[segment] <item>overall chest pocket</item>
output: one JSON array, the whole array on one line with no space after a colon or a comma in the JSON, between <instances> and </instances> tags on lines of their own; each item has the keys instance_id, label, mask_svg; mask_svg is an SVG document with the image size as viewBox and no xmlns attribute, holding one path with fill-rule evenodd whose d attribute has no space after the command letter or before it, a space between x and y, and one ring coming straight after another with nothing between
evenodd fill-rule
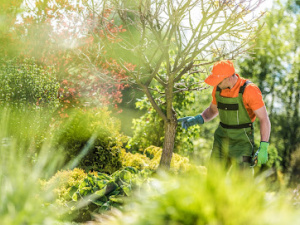
<instances>
[{"instance_id":1,"label":"overall chest pocket","mask_svg":"<svg viewBox=\"0 0 300 225\"><path fill-rule=\"evenodd\" d=\"M217 102L217 107L219 111L219 115L220 119L221 122L226 124L233 125L239 124L238 112L239 108L239 104L235 103L225 103Z\"/></svg>"}]
</instances>

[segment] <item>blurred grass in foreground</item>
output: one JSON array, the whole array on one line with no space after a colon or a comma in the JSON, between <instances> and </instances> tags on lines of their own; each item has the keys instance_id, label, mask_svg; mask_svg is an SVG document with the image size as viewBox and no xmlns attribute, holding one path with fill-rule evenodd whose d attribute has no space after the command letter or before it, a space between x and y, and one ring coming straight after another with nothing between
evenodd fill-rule
<instances>
[{"instance_id":1,"label":"blurred grass in foreground","mask_svg":"<svg viewBox=\"0 0 300 225\"><path fill-rule=\"evenodd\" d=\"M7 225L18 225L22 224L27 225L40 224L60 224L58 212L54 210L55 207L51 204L54 200L51 192L44 192L41 190L40 181L41 178L48 178L56 172L58 166L61 166L62 157L58 150L51 149L50 139L43 142L38 155L33 149L33 145L29 143L22 143L20 134L24 131L28 132L26 139L34 141L34 136L40 131L39 126L45 123L44 118L32 112L31 117L24 113L17 114L7 109L1 109L0 134L0 220L0 224ZM15 127L18 131L13 132L11 125L12 120L19 121L19 125ZM27 123L32 120L31 124Z\"/></svg>"},{"instance_id":2,"label":"blurred grass in foreground","mask_svg":"<svg viewBox=\"0 0 300 225\"><path fill-rule=\"evenodd\" d=\"M163 175L153 182L151 188L144 192L140 192L136 199L132 199L125 207L125 212L115 211L108 215L100 216L97 224L103 224L118 225L123 224L130 225L199 225L206 224L215 225L219 224L226 225L243 225L247 224L260 225L265 225L300 224L300 210L294 207L292 203L284 192L267 192L267 186L263 179L248 177L241 173L233 170L229 176L216 166L207 176L202 176L196 173L191 173L188 175L174 177L167 175Z\"/></svg>"}]
</instances>

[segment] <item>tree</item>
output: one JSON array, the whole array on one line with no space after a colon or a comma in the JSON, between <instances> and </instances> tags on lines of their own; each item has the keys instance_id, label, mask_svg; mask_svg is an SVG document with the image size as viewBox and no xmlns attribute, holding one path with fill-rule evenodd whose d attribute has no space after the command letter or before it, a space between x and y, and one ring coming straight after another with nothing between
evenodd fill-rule
<instances>
[{"instance_id":1,"label":"tree","mask_svg":"<svg viewBox=\"0 0 300 225\"><path fill-rule=\"evenodd\" d=\"M208 73L208 66L214 62L223 59L233 59L252 46L247 45L254 39L259 28L255 25L257 21L264 13L252 14L262 1L250 1L243 0L239 1L227 0L222 1L210 0L186 0L182 1L164 0L126 1L122 0L103 1L103 7L111 8L111 16L127 30L126 34L120 36L120 41L116 43L109 43L109 39L115 34L104 29L107 42L103 43L109 47L109 54L115 57L126 70L128 62L136 65L134 72L128 70L131 84L141 89L146 95L152 106L163 120L165 137L163 151L159 168L168 169L171 161L177 125L177 116L173 106L173 99L177 92L203 89L204 85L192 82L188 83L182 82L182 76L188 74L192 77L200 73ZM151 84L154 80L160 85L162 90L159 98L154 98L152 93ZM108 22L104 19L101 27L107 26ZM162 67L165 71L164 75L159 73ZM171 57L173 51L175 51L175 57Z\"/></svg>"}]
</instances>

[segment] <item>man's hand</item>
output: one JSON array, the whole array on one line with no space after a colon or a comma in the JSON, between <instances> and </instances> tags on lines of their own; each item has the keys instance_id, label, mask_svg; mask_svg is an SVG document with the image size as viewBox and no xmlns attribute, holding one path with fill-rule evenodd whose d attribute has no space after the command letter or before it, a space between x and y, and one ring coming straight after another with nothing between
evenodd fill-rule
<instances>
[{"instance_id":1,"label":"man's hand","mask_svg":"<svg viewBox=\"0 0 300 225\"><path fill-rule=\"evenodd\" d=\"M257 157L257 162L259 165L264 164L268 161L268 149L269 143L267 142L260 142L260 146L256 153L255 153L254 157L254 161L255 161Z\"/></svg>"},{"instance_id":2,"label":"man's hand","mask_svg":"<svg viewBox=\"0 0 300 225\"><path fill-rule=\"evenodd\" d=\"M178 119L178 122L182 122L181 123L182 128L186 129L186 130L191 126L198 124L202 124L204 123L204 119L203 119L202 115L198 114L200 115L194 116L196 117L190 116Z\"/></svg>"}]
</instances>

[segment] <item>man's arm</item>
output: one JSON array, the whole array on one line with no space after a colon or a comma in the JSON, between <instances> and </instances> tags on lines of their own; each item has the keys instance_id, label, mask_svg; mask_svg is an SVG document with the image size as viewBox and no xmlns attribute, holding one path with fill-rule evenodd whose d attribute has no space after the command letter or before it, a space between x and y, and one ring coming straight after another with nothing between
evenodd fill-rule
<instances>
[{"instance_id":1,"label":"man's arm","mask_svg":"<svg viewBox=\"0 0 300 225\"><path fill-rule=\"evenodd\" d=\"M269 142L270 133L271 129L271 124L268 116L267 111L265 106L262 107L254 111L255 115L256 115L260 122L260 129L261 137L261 141L265 142Z\"/></svg>"},{"instance_id":2,"label":"man's arm","mask_svg":"<svg viewBox=\"0 0 300 225\"><path fill-rule=\"evenodd\" d=\"M217 105L213 104L212 102L209 107L202 112L202 114L201 114L205 122L207 122L211 120L217 116L218 114L218 110Z\"/></svg>"}]
</instances>

